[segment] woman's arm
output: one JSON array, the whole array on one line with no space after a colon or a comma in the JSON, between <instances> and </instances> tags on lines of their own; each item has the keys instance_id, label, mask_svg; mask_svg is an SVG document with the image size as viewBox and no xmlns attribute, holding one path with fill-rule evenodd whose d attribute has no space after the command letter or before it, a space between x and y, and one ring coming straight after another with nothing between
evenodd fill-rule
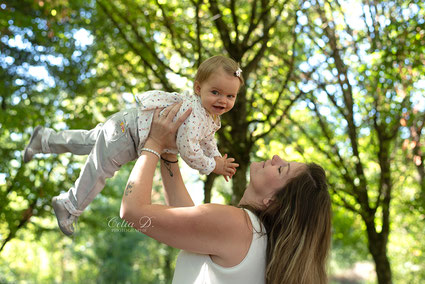
<instances>
[{"instance_id":1,"label":"woman's arm","mask_svg":"<svg viewBox=\"0 0 425 284\"><path fill-rule=\"evenodd\" d=\"M136 163L130 175L128 183L123 196L120 214L122 218L139 231L161 242L174 247L198 253L212 255L217 263L230 266L239 263L245 256L249 248L252 237L252 230L243 210L230 206L212 204L184 207L173 207L161 205L151 205L152 183L156 165L159 159L156 155L150 152L143 151ZM172 142L166 141L175 137L175 131L183 116L172 122L173 118L179 109L174 105L169 113L157 118L159 111L156 111L149 138L145 143L145 147L160 153L165 148L173 148ZM168 193L171 193L172 189L169 185ZM181 203L180 197L175 200ZM182 189L181 184L178 188Z\"/></svg>"},{"instance_id":2,"label":"woman's arm","mask_svg":"<svg viewBox=\"0 0 425 284\"><path fill-rule=\"evenodd\" d=\"M193 201L188 192L183 181L179 167L177 155L168 153L166 154L162 154L161 165L160 167L161 171L161 176L164 188L166 203L171 206L181 207L190 206L194 206ZM170 161L174 163L166 162ZM164 161L164 159L168 161Z\"/></svg>"}]
</instances>

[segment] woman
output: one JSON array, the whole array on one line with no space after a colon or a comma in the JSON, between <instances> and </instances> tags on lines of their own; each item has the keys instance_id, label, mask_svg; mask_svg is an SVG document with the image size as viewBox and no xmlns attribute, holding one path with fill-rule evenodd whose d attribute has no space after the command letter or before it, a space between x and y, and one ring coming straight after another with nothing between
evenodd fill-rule
<instances>
[{"instance_id":1,"label":"woman","mask_svg":"<svg viewBox=\"0 0 425 284\"><path fill-rule=\"evenodd\" d=\"M151 131L145 145L146 149L138 159L132 171L122 200L121 217L134 227L149 236L163 243L183 250L178 257L173 283L327 283L325 265L330 246L331 226L330 200L326 185L325 173L320 166L286 161L275 155L272 160L252 163L250 167L250 181L238 207L214 204L206 204L195 206L186 189L179 170L176 156L171 154L158 155L166 148L175 148L175 132L190 113L186 112L174 122L172 121L181 105L177 104L165 109L160 117L158 109L155 113ZM168 206L151 204L152 181L158 160L161 160L161 173ZM235 172L228 172L231 177Z\"/></svg>"}]
</instances>

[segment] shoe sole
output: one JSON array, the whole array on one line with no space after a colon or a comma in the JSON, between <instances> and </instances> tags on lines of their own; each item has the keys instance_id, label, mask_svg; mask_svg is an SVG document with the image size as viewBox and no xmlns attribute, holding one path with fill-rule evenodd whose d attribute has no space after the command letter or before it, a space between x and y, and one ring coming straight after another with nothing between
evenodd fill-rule
<instances>
[{"instance_id":1,"label":"shoe sole","mask_svg":"<svg viewBox=\"0 0 425 284\"><path fill-rule=\"evenodd\" d=\"M34 130L33 134L32 134L29 142L27 146L24 150L23 159L24 163L29 163L27 162L31 161L33 156L30 157L28 150L31 144L40 130L44 128L41 126L37 126Z\"/></svg>"},{"instance_id":2,"label":"shoe sole","mask_svg":"<svg viewBox=\"0 0 425 284\"><path fill-rule=\"evenodd\" d=\"M56 197L54 197L52 201L52 206L54 210L56 216L58 216L58 211L59 213L61 209L62 211L62 208L59 208L58 202L56 202ZM57 218L57 222L59 227L64 234L68 236L70 236L75 232L70 232L60 224L59 219L56 217Z\"/></svg>"}]
</instances>

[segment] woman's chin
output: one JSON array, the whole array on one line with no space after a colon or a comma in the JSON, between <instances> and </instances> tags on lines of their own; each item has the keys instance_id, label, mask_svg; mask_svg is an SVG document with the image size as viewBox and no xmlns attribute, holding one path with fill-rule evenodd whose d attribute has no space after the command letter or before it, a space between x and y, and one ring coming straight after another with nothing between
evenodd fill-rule
<instances>
[{"instance_id":1,"label":"woman's chin","mask_svg":"<svg viewBox=\"0 0 425 284\"><path fill-rule=\"evenodd\" d=\"M262 162L252 162L250 165L250 176L251 178L251 174L261 168L262 168Z\"/></svg>"}]
</instances>

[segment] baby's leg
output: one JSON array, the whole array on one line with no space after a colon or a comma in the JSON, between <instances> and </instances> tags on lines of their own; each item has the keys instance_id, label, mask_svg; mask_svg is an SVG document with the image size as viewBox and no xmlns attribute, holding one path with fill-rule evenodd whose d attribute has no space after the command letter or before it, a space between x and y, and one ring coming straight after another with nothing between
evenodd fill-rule
<instances>
[{"instance_id":1,"label":"baby's leg","mask_svg":"<svg viewBox=\"0 0 425 284\"><path fill-rule=\"evenodd\" d=\"M23 153L23 161L26 163L32 160L34 155L40 153L54 153L58 154L68 152L79 155L86 155L90 153L102 128L102 124L98 124L93 130L66 130L57 132L50 128L46 128L39 126L35 128L28 144Z\"/></svg>"},{"instance_id":2,"label":"baby's leg","mask_svg":"<svg viewBox=\"0 0 425 284\"><path fill-rule=\"evenodd\" d=\"M42 151L44 153L54 153L58 154L68 152L78 155L86 155L90 153L102 128L103 124L99 123L94 129L88 130L66 130L57 132L50 128L44 128L42 138L41 137Z\"/></svg>"},{"instance_id":3,"label":"baby's leg","mask_svg":"<svg viewBox=\"0 0 425 284\"><path fill-rule=\"evenodd\" d=\"M68 197L72 204L76 208L75 214L69 210L73 215L78 215L90 204L97 194L104 188L106 178L112 177L117 170L123 165L137 158L137 147L138 143L137 136L137 110L122 111L114 115L102 126L93 148L89 155L85 164L80 173L80 175L75 184L68 192Z\"/></svg>"}]
</instances>

